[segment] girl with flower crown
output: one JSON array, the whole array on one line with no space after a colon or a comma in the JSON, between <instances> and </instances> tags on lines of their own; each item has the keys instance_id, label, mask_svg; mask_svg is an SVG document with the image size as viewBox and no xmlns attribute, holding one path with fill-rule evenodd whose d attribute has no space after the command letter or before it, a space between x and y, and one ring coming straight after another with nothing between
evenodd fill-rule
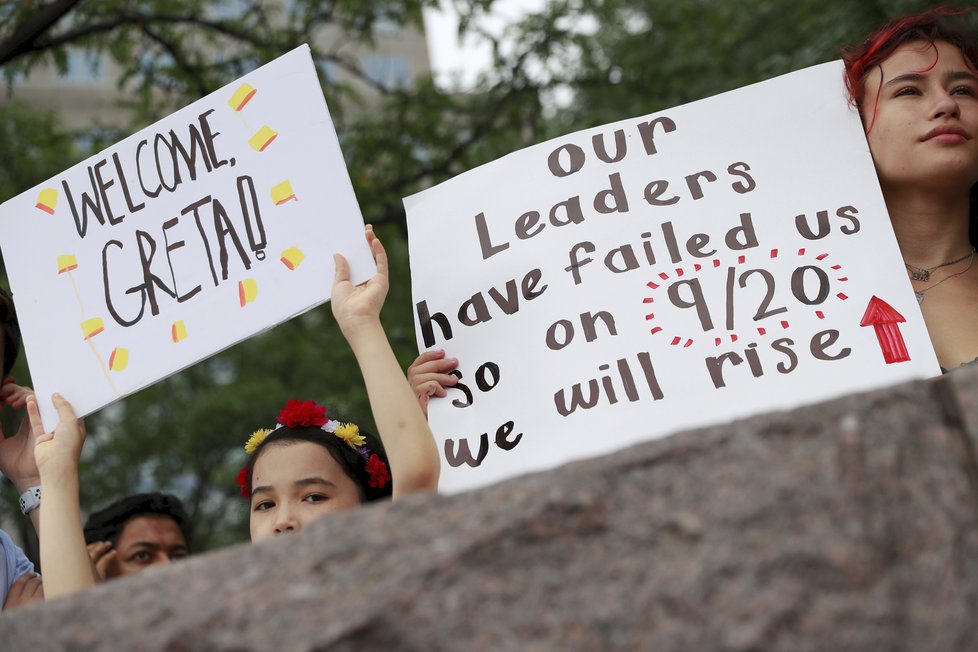
<instances>
[{"instance_id":1,"label":"girl with flower crown","mask_svg":"<svg viewBox=\"0 0 978 652\"><path fill-rule=\"evenodd\" d=\"M390 497L395 500L409 493L436 489L439 472L439 455L427 421L399 365L380 322L380 314L388 289L388 263L384 248L368 224L366 234L378 271L368 282L356 287L349 282L349 266L343 255L335 254L336 271L331 300L333 313L360 366L380 440L352 424L329 418L326 408L311 401L290 400L281 411L275 428L256 430L245 446L249 459L237 478L243 495L251 499L250 533L253 541L260 541L283 533L295 531L324 516Z\"/></svg>"}]
</instances>

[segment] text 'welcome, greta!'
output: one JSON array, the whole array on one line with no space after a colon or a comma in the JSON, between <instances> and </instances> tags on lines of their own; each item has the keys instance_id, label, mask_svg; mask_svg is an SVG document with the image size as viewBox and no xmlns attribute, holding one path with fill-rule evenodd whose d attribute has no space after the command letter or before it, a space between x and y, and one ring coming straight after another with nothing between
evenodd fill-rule
<instances>
[{"instance_id":1,"label":"text 'welcome, greta!'","mask_svg":"<svg viewBox=\"0 0 978 652\"><path fill-rule=\"evenodd\" d=\"M266 238L254 182L248 174L235 177L233 195L222 200L214 193L195 198L169 219L146 223L161 226L155 237L148 231L136 229L133 243L110 238L103 245L101 258L106 306L114 320L123 327L133 326L143 318L147 303L153 316L159 314L158 291L181 304L201 292L202 286L178 288L174 252L186 246L186 233L199 240L214 287L228 279L230 258L233 253L247 271L252 265L251 254L259 261L265 258ZM112 227L152 205L153 201L176 192L184 185L226 166L236 166L236 158L222 159L217 152L216 141L219 134L207 120L214 110L210 108L179 132L173 129L140 139L131 152L115 152L87 166L88 184L82 189L73 189L66 178L60 182L80 239L90 236L96 221L100 227ZM117 289L109 276L117 256L137 256L141 272L138 279L127 278ZM165 280L154 271L154 259L157 265L169 279Z\"/></svg>"}]
</instances>

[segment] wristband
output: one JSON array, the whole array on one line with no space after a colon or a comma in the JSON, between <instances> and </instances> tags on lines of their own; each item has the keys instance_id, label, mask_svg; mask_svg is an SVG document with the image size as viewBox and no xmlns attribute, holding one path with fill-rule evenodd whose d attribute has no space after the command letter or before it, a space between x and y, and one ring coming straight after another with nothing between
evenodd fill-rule
<instances>
[{"instance_id":1,"label":"wristband","mask_svg":"<svg viewBox=\"0 0 978 652\"><path fill-rule=\"evenodd\" d=\"M41 486L32 486L22 493L19 499L20 508L23 514L27 515L40 506L41 494Z\"/></svg>"}]
</instances>

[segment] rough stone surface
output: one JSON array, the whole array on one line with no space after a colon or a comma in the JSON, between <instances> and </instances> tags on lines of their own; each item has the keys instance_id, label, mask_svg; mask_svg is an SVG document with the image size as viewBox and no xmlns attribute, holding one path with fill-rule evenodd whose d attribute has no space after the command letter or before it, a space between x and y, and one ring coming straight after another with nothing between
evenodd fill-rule
<instances>
[{"instance_id":1,"label":"rough stone surface","mask_svg":"<svg viewBox=\"0 0 978 652\"><path fill-rule=\"evenodd\" d=\"M332 517L296 535L254 546L241 546L98 587L75 597L30 608L0 618L0 646L4 650L137 650L148 651L479 650L834 651L963 651L978 648L978 369L965 369L935 381L914 383L805 408L683 434L464 495L424 496Z\"/></svg>"}]
</instances>

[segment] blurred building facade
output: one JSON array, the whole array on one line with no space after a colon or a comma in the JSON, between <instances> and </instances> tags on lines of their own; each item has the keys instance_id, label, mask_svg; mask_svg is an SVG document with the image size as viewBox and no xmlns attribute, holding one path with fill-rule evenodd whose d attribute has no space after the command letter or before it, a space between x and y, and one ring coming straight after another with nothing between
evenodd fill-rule
<instances>
[{"instance_id":1,"label":"blurred building facade","mask_svg":"<svg viewBox=\"0 0 978 652\"><path fill-rule=\"evenodd\" d=\"M122 127L129 126L130 114L124 103L132 99L124 86L120 86L123 70L108 57L78 49L67 52L67 70L63 72L51 67L35 69L29 77L15 79L8 91L0 93L0 103L11 100L17 100L39 108L54 111L69 129L84 129L100 126ZM414 80L431 72L429 54L423 30L415 26L404 27L380 18L374 27L374 42L368 44L348 37L335 25L324 25L317 33L316 45L320 51L335 55L342 63L326 62L319 67L325 82L349 84L367 107L381 95L380 87L393 90L410 85Z\"/></svg>"}]
</instances>

